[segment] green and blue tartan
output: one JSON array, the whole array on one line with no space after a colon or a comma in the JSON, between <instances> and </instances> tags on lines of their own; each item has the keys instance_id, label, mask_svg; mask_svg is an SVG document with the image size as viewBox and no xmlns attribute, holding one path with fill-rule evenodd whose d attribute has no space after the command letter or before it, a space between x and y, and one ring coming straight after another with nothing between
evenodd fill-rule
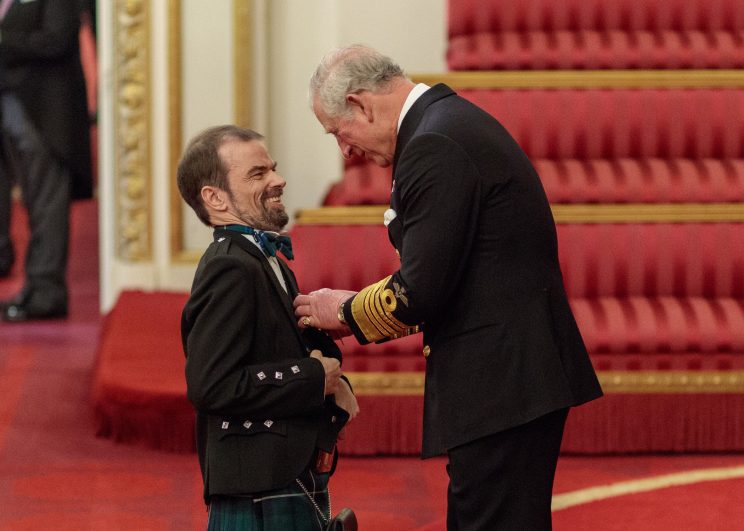
<instances>
[{"instance_id":1,"label":"green and blue tartan","mask_svg":"<svg viewBox=\"0 0 744 531\"><path fill-rule=\"evenodd\" d=\"M324 529L325 522L298 483L294 482L285 488L260 493L250 496L214 496L210 501L207 531L315 531ZM328 474L318 474L306 470L299 478L312 496L327 520L329 512Z\"/></svg>"}]
</instances>

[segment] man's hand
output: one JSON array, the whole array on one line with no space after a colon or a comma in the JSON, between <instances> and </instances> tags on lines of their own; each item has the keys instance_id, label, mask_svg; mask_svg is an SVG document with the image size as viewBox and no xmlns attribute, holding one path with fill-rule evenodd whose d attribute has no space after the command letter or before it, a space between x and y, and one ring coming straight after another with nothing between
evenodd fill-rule
<instances>
[{"instance_id":1,"label":"man's hand","mask_svg":"<svg viewBox=\"0 0 744 531\"><path fill-rule=\"evenodd\" d=\"M317 350L312 350L309 356L317 359L322 363L325 374L325 386L324 395L326 396L335 393L338 388L341 374L340 361L334 358L324 357L321 351Z\"/></svg>"},{"instance_id":2,"label":"man's hand","mask_svg":"<svg viewBox=\"0 0 744 531\"><path fill-rule=\"evenodd\" d=\"M341 303L354 296L358 292L343 290L334 290L323 288L306 295L299 294L294 300L295 314L299 319L297 324L302 328L312 327L330 331L333 338L339 338L351 334L349 327L340 322L338 318L338 309Z\"/></svg>"},{"instance_id":3,"label":"man's hand","mask_svg":"<svg viewBox=\"0 0 744 531\"><path fill-rule=\"evenodd\" d=\"M349 420L354 419L360 411L357 400L350 388L349 385L345 380L341 379L335 393L336 404L340 407L348 412L350 417Z\"/></svg>"}]
</instances>

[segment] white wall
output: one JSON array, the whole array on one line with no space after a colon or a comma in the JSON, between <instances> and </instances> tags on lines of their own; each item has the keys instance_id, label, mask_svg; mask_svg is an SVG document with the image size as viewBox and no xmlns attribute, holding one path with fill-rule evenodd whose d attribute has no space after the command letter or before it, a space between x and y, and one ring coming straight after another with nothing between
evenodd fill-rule
<instances>
[{"instance_id":1,"label":"white wall","mask_svg":"<svg viewBox=\"0 0 744 531\"><path fill-rule=\"evenodd\" d=\"M284 198L289 212L293 215L298 209L318 206L331 183L341 178L342 162L335 140L324 133L309 109L307 101L307 84L320 58L332 48L355 43L367 44L394 58L408 73L445 72L446 16L446 0L270 0L269 5L270 40L269 45L270 123L267 131L271 151L288 183Z\"/></svg>"}]
</instances>

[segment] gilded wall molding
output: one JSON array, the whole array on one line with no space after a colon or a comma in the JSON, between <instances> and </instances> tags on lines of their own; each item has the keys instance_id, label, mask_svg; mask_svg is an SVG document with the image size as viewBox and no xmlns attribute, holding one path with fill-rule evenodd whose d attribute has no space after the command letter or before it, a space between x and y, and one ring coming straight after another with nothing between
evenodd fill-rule
<instances>
[{"instance_id":1,"label":"gilded wall molding","mask_svg":"<svg viewBox=\"0 0 744 531\"><path fill-rule=\"evenodd\" d=\"M183 201L178 190L175 178L183 144L183 88L182 69L183 65L182 40L182 9L180 0L168 0L168 69L169 119L170 215L170 232L171 258L174 263L196 263L204 250L186 250L183 230ZM249 128L252 120L252 108L251 85L253 68L252 19L254 6L252 0L232 0L233 64L233 86L234 124Z\"/></svg>"},{"instance_id":2,"label":"gilded wall molding","mask_svg":"<svg viewBox=\"0 0 744 531\"><path fill-rule=\"evenodd\" d=\"M455 90L470 89L566 89L570 88L579 89L609 88L614 89L665 88L744 88L744 71L740 70L710 69L708 70L558 70L526 71L461 71L441 73L423 73L411 75L412 80L430 85L445 83Z\"/></svg>"},{"instance_id":3,"label":"gilded wall molding","mask_svg":"<svg viewBox=\"0 0 744 531\"><path fill-rule=\"evenodd\" d=\"M551 206L556 223L709 223L744 222L744 203L668 203L664 204L650 203L630 203L626 204L555 204ZM326 225L377 225L382 224L384 210L390 207L386 205L361 205L359 206L334 206L300 210L297 215L297 223L301 225L317 224Z\"/></svg>"},{"instance_id":4,"label":"gilded wall molding","mask_svg":"<svg viewBox=\"0 0 744 531\"><path fill-rule=\"evenodd\" d=\"M114 134L115 152L116 253L118 258L131 262L147 261L152 257L151 217L150 149L151 141L150 114L149 103L151 98L150 75L150 27L149 4L146 0L116 0L114 6L114 81L115 107L114 112L115 130Z\"/></svg>"},{"instance_id":5,"label":"gilded wall molding","mask_svg":"<svg viewBox=\"0 0 744 531\"><path fill-rule=\"evenodd\" d=\"M598 371L597 375L605 394L697 394L744 393L744 371ZM346 374L352 384L355 394L361 396L422 396L424 391L424 382L425 376L423 372L347 372Z\"/></svg>"},{"instance_id":6,"label":"gilded wall molding","mask_svg":"<svg viewBox=\"0 0 744 531\"><path fill-rule=\"evenodd\" d=\"M253 70L253 44L251 27L253 8L253 0L233 0L233 40L234 102L234 124L244 127L252 127L252 110L251 81Z\"/></svg>"},{"instance_id":7,"label":"gilded wall molding","mask_svg":"<svg viewBox=\"0 0 744 531\"><path fill-rule=\"evenodd\" d=\"M168 44L167 57L168 71L169 125L169 170L170 182L169 193L171 258L176 262L182 262L188 259L184 256L182 202L175 178L182 147L182 61L181 0L168 0L167 24L168 36Z\"/></svg>"},{"instance_id":8,"label":"gilded wall molding","mask_svg":"<svg viewBox=\"0 0 744 531\"><path fill-rule=\"evenodd\" d=\"M744 203L629 203L627 204L551 204L556 223L707 223L744 222Z\"/></svg>"}]
</instances>

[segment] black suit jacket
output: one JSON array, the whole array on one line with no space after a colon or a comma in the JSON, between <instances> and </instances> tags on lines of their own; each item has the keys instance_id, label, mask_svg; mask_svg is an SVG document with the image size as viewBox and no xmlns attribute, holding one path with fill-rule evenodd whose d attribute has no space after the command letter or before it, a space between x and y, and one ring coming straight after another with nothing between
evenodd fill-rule
<instances>
[{"instance_id":1,"label":"black suit jacket","mask_svg":"<svg viewBox=\"0 0 744 531\"><path fill-rule=\"evenodd\" d=\"M80 9L79 0L35 0L20 2L15 0L0 24L0 90L12 90L21 101L27 114L50 149L72 171L72 193L74 198L89 198L92 194L90 139L85 83L80 60L79 41Z\"/></svg>"},{"instance_id":2,"label":"black suit jacket","mask_svg":"<svg viewBox=\"0 0 744 531\"><path fill-rule=\"evenodd\" d=\"M401 256L401 268L389 278L367 288L345 305L346 318L360 342L378 341L411 333L418 324L423 330L427 356L424 419L423 456L438 455L454 447L527 422L555 410L576 405L601 396L601 390L567 300L558 260L556 232L551 210L540 181L526 155L496 119L441 84L429 89L414 103L401 124L394 159L391 207L398 214L388 226L391 241Z\"/></svg>"},{"instance_id":3,"label":"black suit jacket","mask_svg":"<svg viewBox=\"0 0 744 531\"><path fill-rule=\"evenodd\" d=\"M329 337L316 331L302 335L294 317L292 301L297 292L296 282L289 268L279 259L290 293L283 290L263 253L240 233L219 229L214 232L215 241L208 247L197 268L190 297L182 313L182 340L186 357L187 396L197 410L197 446L207 502L212 495L244 495L283 487L292 482L309 464L317 447L331 452L339 432L349 415L324 394L325 375L320 361L308 357L309 349L318 348L327 356L341 358L341 353Z\"/></svg>"}]
</instances>

